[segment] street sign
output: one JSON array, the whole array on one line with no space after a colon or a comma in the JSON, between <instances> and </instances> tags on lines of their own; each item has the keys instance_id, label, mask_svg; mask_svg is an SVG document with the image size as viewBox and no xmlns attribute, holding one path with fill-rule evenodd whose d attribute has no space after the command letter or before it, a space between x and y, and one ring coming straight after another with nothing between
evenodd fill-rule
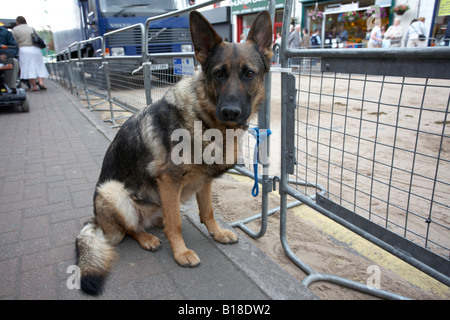
<instances>
[{"instance_id":1,"label":"street sign","mask_svg":"<svg viewBox=\"0 0 450 320\"><path fill-rule=\"evenodd\" d=\"M190 75L190 76L194 75L194 59L192 58L173 58L174 72L175 75Z\"/></svg>"}]
</instances>

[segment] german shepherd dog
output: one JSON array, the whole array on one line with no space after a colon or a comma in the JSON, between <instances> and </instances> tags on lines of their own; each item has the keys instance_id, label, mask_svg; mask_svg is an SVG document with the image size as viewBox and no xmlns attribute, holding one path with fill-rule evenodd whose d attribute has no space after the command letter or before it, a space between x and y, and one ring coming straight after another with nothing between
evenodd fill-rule
<instances>
[{"instance_id":1,"label":"german shepherd dog","mask_svg":"<svg viewBox=\"0 0 450 320\"><path fill-rule=\"evenodd\" d=\"M209 23L200 13L193 11L190 15L190 31L196 57L202 70L197 76L182 80L169 90L161 100L137 112L124 123L106 152L94 196L94 217L84 225L76 240L77 256L81 277L81 289L90 294L99 294L116 254L114 247L127 235L136 240L142 248L152 251L158 250L162 244L159 239L144 230L151 226L164 226L164 231L170 243L175 261L182 267L195 267L201 262L195 252L187 248L181 234L180 204L195 194L198 203L200 219L214 240L225 244L238 242L238 236L231 231L222 229L214 220L211 193L211 181L235 165L226 161L175 164L170 157L176 144L171 138L173 132L178 129L186 130L194 142L194 123L201 123L202 133L211 128L219 130L225 138L227 129L244 130L248 127L247 120L257 112L265 97L264 75L270 69L272 53L272 25L267 11L260 12L252 26L245 44L224 43ZM223 149L224 160L227 151L233 153L235 162L238 148L234 137L231 145L228 140ZM202 141L201 147L205 148L209 143Z\"/></svg>"}]
</instances>

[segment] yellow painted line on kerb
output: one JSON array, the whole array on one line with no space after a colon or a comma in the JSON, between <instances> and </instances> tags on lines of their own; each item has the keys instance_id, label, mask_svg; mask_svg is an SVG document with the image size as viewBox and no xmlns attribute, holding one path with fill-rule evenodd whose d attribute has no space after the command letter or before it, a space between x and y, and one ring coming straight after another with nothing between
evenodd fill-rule
<instances>
[{"instance_id":1,"label":"yellow painted line on kerb","mask_svg":"<svg viewBox=\"0 0 450 320\"><path fill-rule=\"evenodd\" d=\"M338 241L345 244L350 248L366 258L371 260L376 264L389 270L395 273L413 285L423 290L431 292L443 298L448 298L450 291L449 287L431 277L414 267L356 234L306 205L301 205L288 210L302 220L307 221L315 226ZM233 179L250 185L253 181L246 176L232 174ZM278 192L272 194L278 197Z\"/></svg>"},{"instance_id":2,"label":"yellow painted line on kerb","mask_svg":"<svg viewBox=\"0 0 450 320\"><path fill-rule=\"evenodd\" d=\"M320 230L346 245L368 259L372 260L376 264L389 270L395 273L413 285L423 290L432 292L437 295L443 298L448 298L450 291L449 287L431 277L407 263L356 234L309 207L305 205L301 205L289 210L301 219L309 222L315 225Z\"/></svg>"}]
</instances>

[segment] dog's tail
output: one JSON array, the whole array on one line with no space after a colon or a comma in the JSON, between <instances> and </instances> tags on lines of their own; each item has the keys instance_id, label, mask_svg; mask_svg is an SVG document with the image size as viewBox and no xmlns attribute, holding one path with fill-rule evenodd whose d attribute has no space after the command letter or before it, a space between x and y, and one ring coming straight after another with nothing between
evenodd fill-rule
<instances>
[{"instance_id":1,"label":"dog's tail","mask_svg":"<svg viewBox=\"0 0 450 320\"><path fill-rule=\"evenodd\" d=\"M98 295L102 291L104 281L110 270L113 262L117 258L117 253L114 246L107 240L102 229L97 224L93 218L92 220L85 225L76 239L77 259L77 263L80 270L80 278L81 289L85 292L92 295Z\"/></svg>"}]
</instances>

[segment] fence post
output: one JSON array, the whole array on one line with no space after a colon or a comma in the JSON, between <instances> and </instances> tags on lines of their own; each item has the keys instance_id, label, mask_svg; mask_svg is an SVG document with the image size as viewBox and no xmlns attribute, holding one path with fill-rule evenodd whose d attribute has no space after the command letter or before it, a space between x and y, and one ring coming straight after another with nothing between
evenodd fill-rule
<instances>
[{"instance_id":1,"label":"fence post","mask_svg":"<svg viewBox=\"0 0 450 320\"><path fill-rule=\"evenodd\" d=\"M268 211L268 195L272 190L273 183L268 173L269 164L268 161L263 161L262 166L261 183L262 187L261 194L261 213L245 219L234 222L230 224L233 227L238 227L248 235L254 238L259 238L265 235L267 228L268 216L276 212L279 208ZM258 127L259 131L264 130L268 131L270 128L271 93L271 75L269 71L265 76L264 81L266 96L263 105L260 109L258 115ZM261 226L259 231L255 232L246 226L245 224L257 219L261 217ZM272 26L273 26L275 18L275 0L269 0L269 10ZM266 150L264 157L269 157L270 143L270 138L268 135L265 142ZM245 175L248 173L241 168L236 167L235 170ZM259 183L259 176L254 176L255 183Z\"/></svg>"},{"instance_id":2,"label":"fence post","mask_svg":"<svg viewBox=\"0 0 450 320\"><path fill-rule=\"evenodd\" d=\"M427 248L432 209L434 204L442 210L449 208L448 201L435 201L436 185L449 185L445 175L438 179L440 167L449 163L448 158L441 158L441 153L427 154L418 148L418 140L433 136L441 138L436 149L441 150L444 139L450 100L445 92L439 108L426 105L425 95L429 96L433 89L449 89L448 82L441 81L450 78L448 73L442 72L450 65L448 48L408 49L348 49L304 50L288 48L286 39L292 10L292 1L286 1L283 23L283 29L280 59L282 74L282 129L280 195L281 200L280 221L280 236L283 248L291 261L309 275L302 281L305 286L317 281L327 281L384 298L397 299L406 298L401 296L333 275L318 273L301 260L290 248L286 236L288 195L304 204L420 270L447 285L450 283L448 258L438 255ZM406 183L409 188L392 183L393 172L400 169L394 166L394 151L406 152L412 156L411 169L402 168L411 178ZM397 138L398 129L405 130L406 125L398 123L401 110L415 110L417 114L417 127L407 128L416 144L410 149L407 142ZM295 77L287 67L287 59L300 57L320 61L320 67L306 74L300 71ZM407 232L414 232L406 228L407 221L414 215L426 223L426 235L415 232L415 236L425 239L425 248L405 237ZM377 199L393 212L396 208L405 218L400 222L389 219L388 210L382 210L384 215L379 215L379 219L386 219L383 226L372 218L372 199ZM356 156L356 169L345 177L355 176L353 185L355 197L351 199L343 197L343 192L350 184L344 183L344 170L352 171L350 164L344 165L344 155ZM416 154L436 161L436 168L431 175L415 170ZM422 128L421 121L424 114L438 114L442 119L433 123L444 125L439 133ZM431 196L413 192L413 178L419 176L433 183ZM370 123L376 132L375 137L362 133L360 128L356 135L347 128L355 124L348 119L359 121L359 125ZM334 149L342 153L340 177L334 178L330 166L335 164L330 159ZM384 88L393 84L400 86L400 96L389 101L381 99ZM423 97L416 97L414 102L402 103L403 91L413 87ZM412 210L410 206L413 197L420 198L421 202L431 202L427 212L422 209ZM356 192L360 197L367 196L370 200L368 209L359 203L358 209L369 214L368 219L357 211ZM317 189L314 195L298 191L290 186L299 182ZM389 192L386 199L372 190L374 182L387 185ZM378 98L365 97L367 83L380 87ZM345 139L358 138L358 151L346 149ZM374 119L363 118L363 111L373 105L376 110ZM318 152L321 145L327 145L328 159L328 169L318 170L327 165L325 157ZM390 162L381 160L377 147L386 147ZM360 159L368 160L369 175L357 167ZM357 182L357 177L367 178L370 183L370 191L364 191L364 186ZM343 130L338 129L332 115L344 116ZM350 114L349 101L358 102L359 114ZM381 126L386 130L386 138L394 142L388 144L377 135ZM325 88L324 79L334 79L332 95ZM345 111L337 110L335 98L345 99ZM322 180L327 182L328 196L317 191ZM405 229L403 236L388 227L388 223ZM390 201L393 194L407 197L405 202ZM381 107L393 112L394 116L383 120L380 114L386 114ZM320 121L320 116L330 113L330 122L323 125ZM349 87L337 89L337 79L347 81ZM371 154L372 158L365 157L365 153L360 151L360 145L369 145L367 152ZM382 173L373 174L376 164L384 165ZM332 133L342 136L343 144L331 138ZM319 90L310 83L316 78L320 79ZM436 222L434 226L450 230L444 223ZM309 79L309 86L302 86L302 78ZM445 243L432 242L448 251ZM321 130L331 132L324 137L319 135ZM363 84L358 90L354 84L356 80ZM386 77L402 77L403 81L393 80ZM316 167L307 165L310 158ZM306 181L296 180L303 174ZM379 177L384 175L389 176L389 181ZM317 134L309 134L307 130L315 130ZM419 78L423 80L404 80L407 78ZM304 156L305 162L294 158ZM308 179L308 173L312 172L313 178ZM295 175L295 180L290 180L289 175ZM307 144L314 144L315 148L309 148ZM350 84L355 91L350 94ZM347 90L345 95L339 90ZM396 145L401 140L404 145ZM331 111L325 108L331 105ZM318 97L318 101L311 98Z\"/></svg>"},{"instance_id":3,"label":"fence post","mask_svg":"<svg viewBox=\"0 0 450 320\"><path fill-rule=\"evenodd\" d=\"M91 112L92 110L89 95L87 87L86 75L85 70L85 65L81 55L81 46L80 42L77 42L77 46L78 60L77 64L80 68L81 75L83 83L83 89L85 94L88 107Z\"/></svg>"},{"instance_id":4,"label":"fence post","mask_svg":"<svg viewBox=\"0 0 450 320\"><path fill-rule=\"evenodd\" d=\"M146 101L146 105L148 106L152 104L153 103L151 95L152 72L151 67L151 62L147 61L143 62L143 70L144 82L144 86Z\"/></svg>"},{"instance_id":5,"label":"fence post","mask_svg":"<svg viewBox=\"0 0 450 320\"><path fill-rule=\"evenodd\" d=\"M72 70L71 63L70 50L70 46L66 49L67 51L66 70L67 78L69 83L71 94L74 94L74 83Z\"/></svg>"},{"instance_id":6,"label":"fence post","mask_svg":"<svg viewBox=\"0 0 450 320\"><path fill-rule=\"evenodd\" d=\"M104 68L105 77L107 92L107 100L109 104L109 108L111 117L110 119L103 120L106 122L111 122L113 125L110 127L113 128L120 126L115 122L114 108L113 105L111 98L111 87L109 73L109 65L108 61L103 60L105 61L102 61L102 66L99 68Z\"/></svg>"}]
</instances>

